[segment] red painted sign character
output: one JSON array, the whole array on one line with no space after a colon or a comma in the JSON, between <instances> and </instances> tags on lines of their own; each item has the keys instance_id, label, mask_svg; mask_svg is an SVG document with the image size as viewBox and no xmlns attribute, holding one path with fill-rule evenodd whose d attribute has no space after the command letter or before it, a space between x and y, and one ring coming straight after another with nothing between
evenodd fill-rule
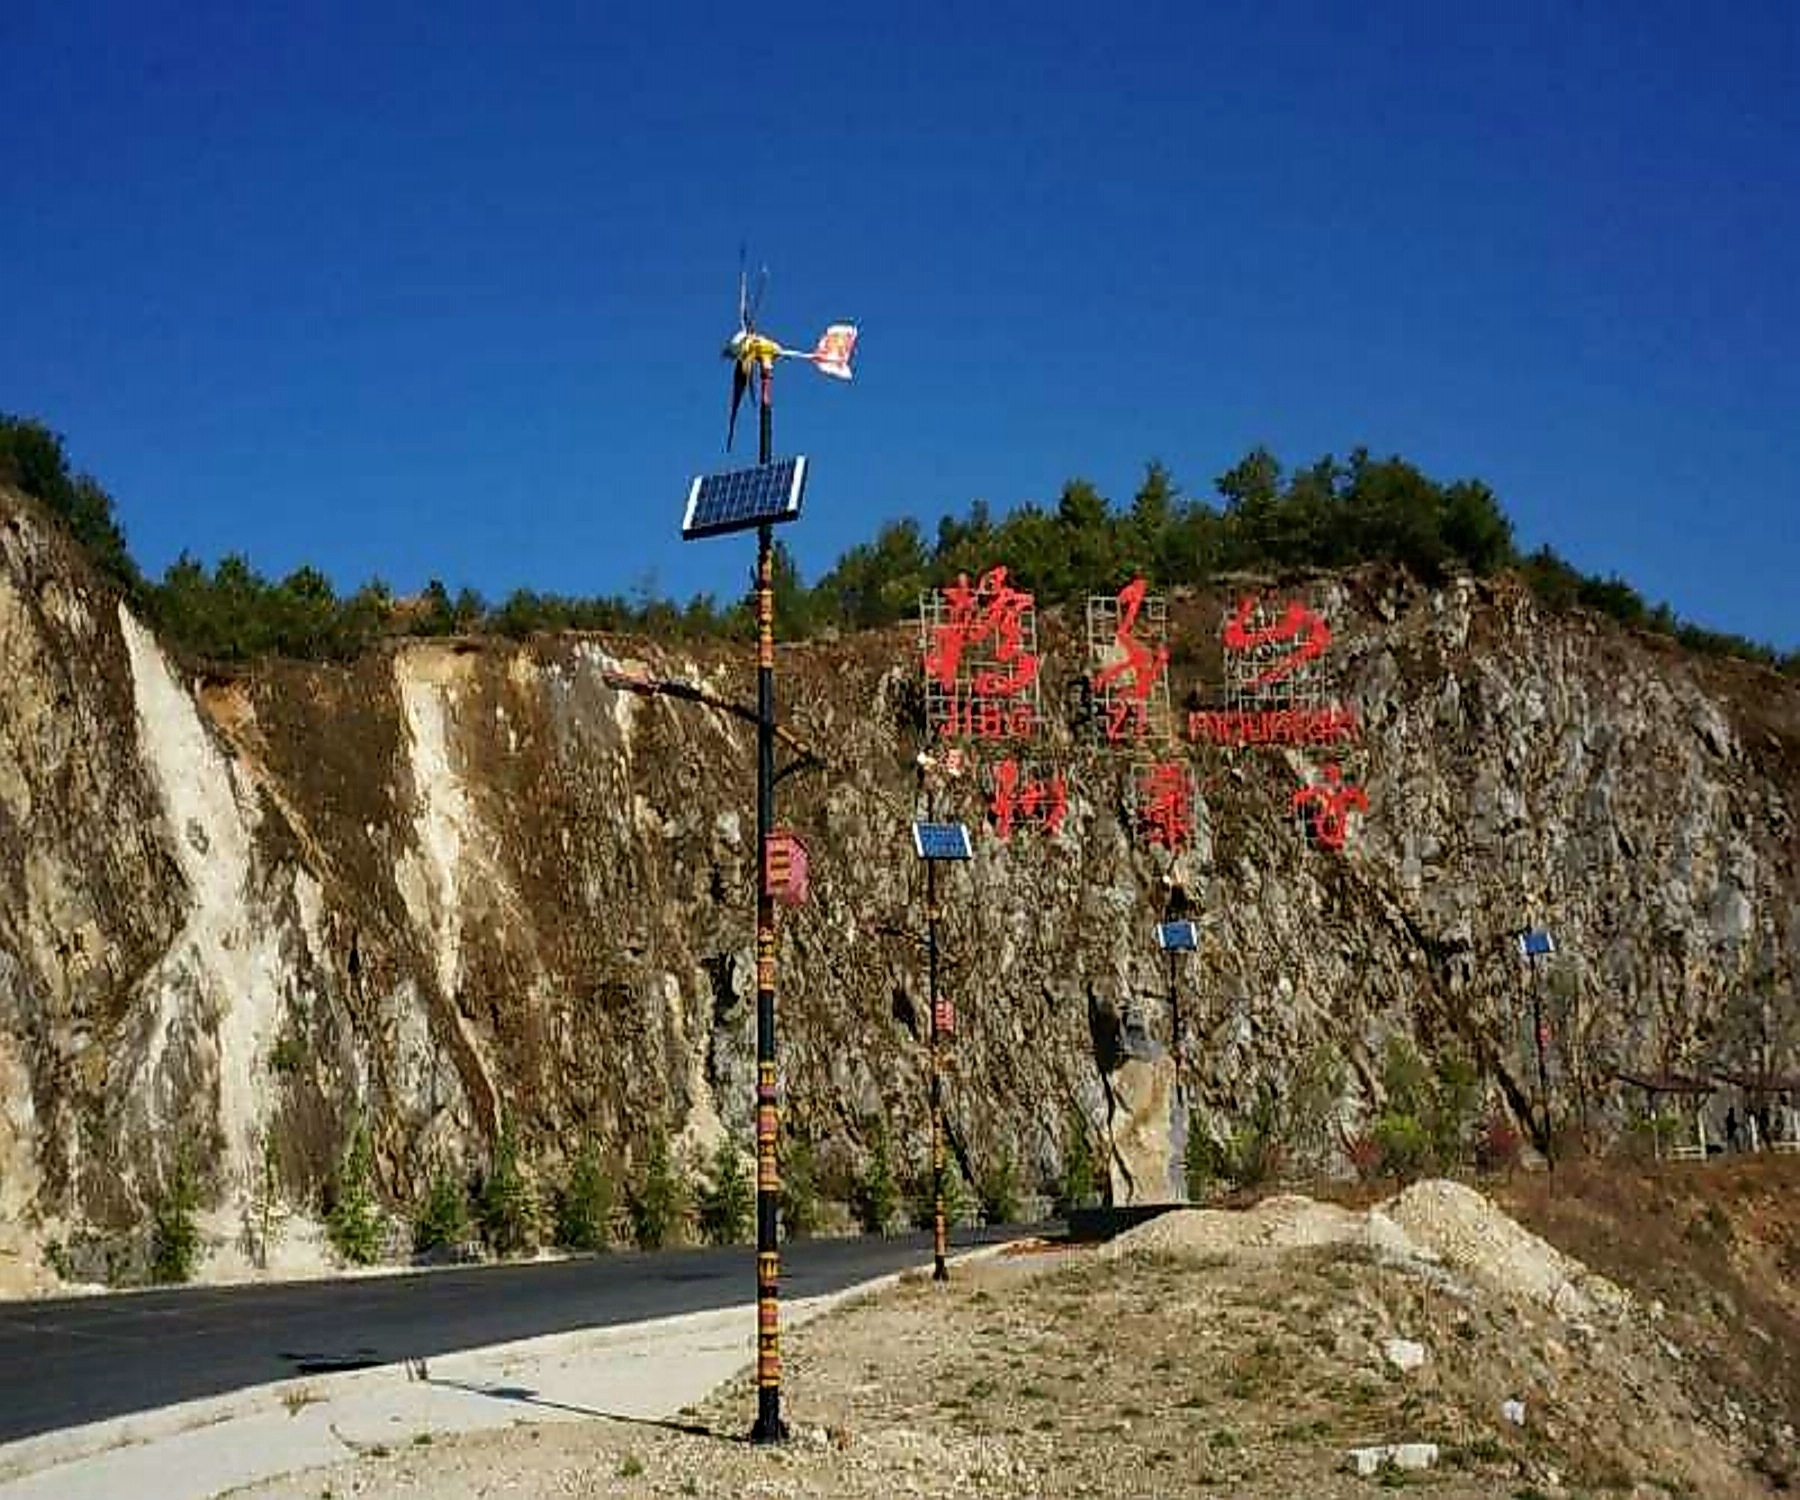
<instances>
[{"instance_id":1,"label":"red painted sign character","mask_svg":"<svg viewBox=\"0 0 1800 1500\"><path fill-rule=\"evenodd\" d=\"M1166 644L1153 649L1136 639L1133 632L1144 601L1147 586L1143 577L1136 577L1117 594L1120 611L1115 630L1115 644L1123 655L1092 676L1092 685L1096 695L1106 695L1115 683L1124 680L1119 691L1109 699L1106 737L1114 742L1126 737L1127 720L1134 722L1134 733L1140 737L1147 730L1146 706L1157 681L1169 663Z\"/></svg>"},{"instance_id":2,"label":"red painted sign character","mask_svg":"<svg viewBox=\"0 0 1800 1500\"><path fill-rule=\"evenodd\" d=\"M987 640L993 640L992 666L976 670L970 685L976 698L1007 698L1021 693L1037 679L1039 658L1023 648L1023 615L1033 604L1033 595L1008 585L1005 566L994 566L972 588L964 574L944 592L950 608L948 621L933 628L933 637L925 655L925 669L948 693L956 690L963 653Z\"/></svg>"},{"instance_id":3,"label":"red painted sign character","mask_svg":"<svg viewBox=\"0 0 1800 1500\"><path fill-rule=\"evenodd\" d=\"M1185 847L1192 835L1194 804L1193 785L1186 766L1180 763L1158 763L1147 768L1139 775L1139 823L1151 845L1160 846L1173 852Z\"/></svg>"},{"instance_id":4,"label":"red painted sign character","mask_svg":"<svg viewBox=\"0 0 1800 1500\"><path fill-rule=\"evenodd\" d=\"M1321 846L1334 852L1342 851L1347 840L1350 812L1367 812L1369 804L1366 792L1359 786L1343 783L1340 769L1335 764L1324 768L1323 780L1300 787L1293 795L1291 806L1295 812L1307 818L1313 835Z\"/></svg>"},{"instance_id":5,"label":"red painted sign character","mask_svg":"<svg viewBox=\"0 0 1800 1500\"><path fill-rule=\"evenodd\" d=\"M1290 602L1282 616L1272 624L1252 630L1251 623L1259 606L1256 597L1245 597L1223 627L1223 644L1227 650L1245 651L1272 644L1293 643L1293 649L1273 665L1252 678L1248 685L1253 688L1267 686L1293 673L1307 663L1323 655L1331 640L1331 633L1323 618L1299 602Z\"/></svg>"},{"instance_id":6,"label":"red painted sign character","mask_svg":"<svg viewBox=\"0 0 1800 1500\"><path fill-rule=\"evenodd\" d=\"M1010 840L1016 820L1034 823L1052 835L1059 830L1067 812L1067 786L1065 778L1059 774L1044 778L1026 777L1017 761L1009 758L999 762L995 767L990 809L998 836L1003 840Z\"/></svg>"}]
</instances>

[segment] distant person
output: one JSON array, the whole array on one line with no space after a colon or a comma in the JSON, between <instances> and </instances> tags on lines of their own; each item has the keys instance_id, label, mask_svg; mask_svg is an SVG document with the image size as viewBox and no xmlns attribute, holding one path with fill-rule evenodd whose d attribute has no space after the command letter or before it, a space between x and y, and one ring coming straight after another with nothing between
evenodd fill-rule
<instances>
[{"instance_id":1,"label":"distant person","mask_svg":"<svg viewBox=\"0 0 1800 1500\"><path fill-rule=\"evenodd\" d=\"M1739 1121L1734 1105L1728 1109L1725 1119L1725 1133L1728 1150L1733 1153L1737 1153L1740 1149L1740 1130Z\"/></svg>"}]
</instances>

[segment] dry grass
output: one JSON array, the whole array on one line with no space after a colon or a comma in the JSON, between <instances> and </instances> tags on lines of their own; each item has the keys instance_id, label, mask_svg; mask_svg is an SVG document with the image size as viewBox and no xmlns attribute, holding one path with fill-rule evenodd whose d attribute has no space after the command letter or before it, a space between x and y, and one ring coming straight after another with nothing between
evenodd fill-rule
<instances>
[{"instance_id":1,"label":"dry grass","mask_svg":"<svg viewBox=\"0 0 1800 1500\"><path fill-rule=\"evenodd\" d=\"M1518 1179L1499 1195L1509 1212L1547 1240L1664 1309L1667 1337L1689 1355L1695 1393L1715 1405L1726 1395L1740 1407L1760 1449L1758 1460L1773 1482L1799 1484L1790 1442L1779 1441L1780 1427L1800 1422L1800 1264L1800 1157L1746 1156L1706 1162L1647 1165L1580 1162L1548 1175Z\"/></svg>"}]
</instances>

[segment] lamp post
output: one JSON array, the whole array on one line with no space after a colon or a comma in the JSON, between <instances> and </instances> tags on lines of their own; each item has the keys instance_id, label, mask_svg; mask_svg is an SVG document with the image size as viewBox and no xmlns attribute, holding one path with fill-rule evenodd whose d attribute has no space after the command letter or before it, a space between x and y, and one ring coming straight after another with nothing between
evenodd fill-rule
<instances>
[{"instance_id":1,"label":"lamp post","mask_svg":"<svg viewBox=\"0 0 1800 1500\"><path fill-rule=\"evenodd\" d=\"M747 276L740 272L739 329L722 351L732 366L732 391L726 443L729 450L740 399L754 379L759 411L759 461L756 468L697 478L691 486L682 532L685 540L751 528L757 529L756 608L758 640L757 709L757 934L756 938L757 1356L758 1414L750 1436L753 1443L778 1443L789 1435L780 1413L778 1096L776 1072L776 927L777 870L798 871L797 884L804 885L804 857L794 858L790 840L778 851L774 817L776 718L774 674L773 524L798 518L808 468L804 456L776 463L772 446L773 371L778 358L807 360L821 373L847 382L858 332L852 324L831 325L811 352L785 348L754 326L762 288L750 299Z\"/></svg>"},{"instance_id":2,"label":"lamp post","mask_svg":"<svg viewBox=\"0 0 1800 1500\"><path fill-rule=\"evenodd\" d=\"M753 528L757 529L756 610L758 638L757 705L756 1095L755 1112L757 1170L757 1362L758 1413L750 1437L754 1443L780 1442L787 1436L780 1399L778 1104L776 1065L776 871L790 869L790 859L778 857L774 813L776 718L774 679L773 523L797 519L808 470L804 456L776 463L772 457L772 362L760 368L758 467L698 478L692 484L682 533L687 540Z\"/></svg>"},{"instance_id":3,"label":"lamp post","mask_svg":"<svg viewBox=\"0 0 1800 1500\"><path fill-rule=\"evenodd\" d=\"M950 861L967 862L973 855L967 826L959 822L937 822L931 775L941 764L922 752L918 762L926 787L926 819L913 823L914 850L926 866L926 937L929 1020L929 1089L933 1190L934 1281L947 1281L947 1230L944 1195L946 1161L942 1095L942 1046L950 1031L948 1002L940 999L938 983L939 970L937 864Z\"/></svg>"},{"instance_id":4,"label":"lamp post","mask_svg":"<svg viewBox=\"0 0 1800 1500\"><path fill-rule=\"evenodd\" d=\"M1198 936L1195 922L1189 920L1163 920L1155 929L1157 945L1165 954L1167 965L1167 998L1171 1022L1171 1049L1175 1086L1171 1120L1171 1141L1180 1145L1180 1161L1171 1163L1171 1187L1180 1202L1187 1197L1186 1176L1187 1143L1191 1122L1186 1095L1183 1065L1183 1036L1178 979L1178 959L1180 954L1197 952ZM1185 909L1185 901L1177 902L1178 887L1172 887L1166 912Z\"/></svg>"},{"instance_id":5,"label":"lamp post","mask_svg":"<svg viewBox=\"0 0 1800 1500\"><path fill-rule=\"evenodd\" d=\"M1532 976L1532 1023L1539 1093L1539 1107L1542 1119L1542 1143L1547 1166L1554 1172L1550 1100L1541 983L1538 961L1554 954L1556 950L1555 940L1547 930L1526 928L1520 931L1516 939L1520 953L1526 960Z\"/></svg>"}]
</instances>

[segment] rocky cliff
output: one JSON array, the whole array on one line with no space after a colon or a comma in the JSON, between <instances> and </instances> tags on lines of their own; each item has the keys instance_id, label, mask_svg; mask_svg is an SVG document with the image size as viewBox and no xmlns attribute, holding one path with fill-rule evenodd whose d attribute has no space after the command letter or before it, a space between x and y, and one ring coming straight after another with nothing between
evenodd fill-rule
<instances>
[{"instance_id":1,"label":"rocky cliff","mask_svg":"<svg viewBox=\"0 0 1800 1500\"><path fill-rule=\"evenodd\" d=\"M754 731L719 705L753 702L751 650L606 638L405 642L344 667L272 663L224 676L180 666L28 501L0 499L0 1220L36 1226L136 1223L180 1150L192 1152L221 1211L241 1198L272 1141L285 1198L313 1202L356 1117L370 1123L383 1190L409 1202L432 1161L480 1161L503 1112L546 1171L586 1135L623 1154L657 1125L699 1146L726 1130L749 1142L753 1051ZM1347 1132L1375 1099L1382 1042L1395 1029L1472 1052L1501 1096L1521 1108L1533 1087L1519 1025L1528 980L1511 935L1527 921L1553 930L1561 947L1548 986L1559 1095L1603 1128L1617 1104L1601 1080L1616 1068L1800 1065L1791 993L1800 958L1800 691L1759 667L1693 659L1584 615L1546 617L1516 585L1457 580L1438 590L1371 573L1306 582L1303 592L1335 627L1327 681L1361 726L1348 749L1184 746L1161 755L1193 769L1193 836L1174 859L1137 826L1133 766L1077 726L1086 637L1052 614L1040 621L1046 737L1030 754L1067 775L1067 817L996 837L977 774L942 790L939 805L979 826L976 859L943 877L945 978L957 1011L947 1099L954 1145L972 1172L1008 1154L1032 1177L1055 1172L1077 1112L1109 1146L1116 1193L1155 1198L1166 1192L1171 1044L1197 1128L1223 1132L1264 1097L1287 1098L1309 1055L1344 1059L1343 1091L1326 1113ZM811 900L781 917L780 984L784 1128L852 1160L882 1124L911 1162L924 1154L923 876L910 848L923 720L915 630L782 648L778 695L790 745L779 814L811 848ZM1214 704L1231 591L1171 601L1174 706ZM1328 759L1368 794L1341 853L1306 836L1291 799ZM1178 969L1179 1039L1152 930L1174 882L1191 901L1202 950ZM686 695L640 691L626 677L680 684Z\"/></svg>"}]
</instances>

